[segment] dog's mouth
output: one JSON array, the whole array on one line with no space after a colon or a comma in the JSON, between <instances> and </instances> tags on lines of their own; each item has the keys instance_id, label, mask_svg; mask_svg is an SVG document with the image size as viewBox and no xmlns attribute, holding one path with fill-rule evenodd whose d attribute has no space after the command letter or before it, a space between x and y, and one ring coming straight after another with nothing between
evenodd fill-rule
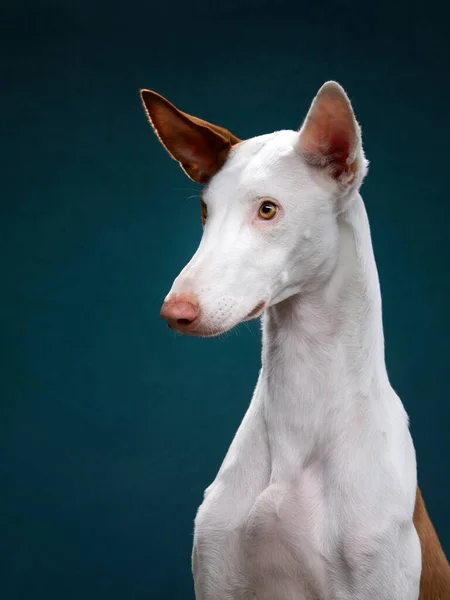
<instances>
[{"instance_id":1,"label":"dog's mouth","mask_svg":"<svg viewBox=\"0 0 450 600\"><path fill-rule=\"evenodd\" d=\"M183 330L179 330L179 334L180 333L191 336L208 338L209 337L215 337L226 333L232 329L240 323L245 322L258 317L262 314L266 306L266 301L261 301L256 305L254 309L247 314L247 316L233 326L221 329L222 328L210 328L206 327L204 328L200 326L187 327Z\"/></svg>"},{"instance_id":2,"label":"dog's mouth","mask_svg":"<svg viewBox=\"0 0 450 600\"><path fill-rule=\"evenodd\" d=\"M259 317L261 315L265 308L266 303L263 301L259 302L256 307L245 317L244 321Z\"/></svg>"}]
</instances>

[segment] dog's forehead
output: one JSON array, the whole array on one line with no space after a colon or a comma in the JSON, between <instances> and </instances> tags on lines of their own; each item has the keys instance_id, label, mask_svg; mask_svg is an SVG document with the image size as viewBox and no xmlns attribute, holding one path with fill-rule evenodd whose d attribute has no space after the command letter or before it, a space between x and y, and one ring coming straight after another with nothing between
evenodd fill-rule
<instances>
[{"instance_id":1,"label":"dog's forehead","mask_svg":"<svg viewBox=\"0 0 450 600\"><path fill-rule=\"evenodd\" d=\"M264 189L285 156L293 152L294 143L298 134L294 131L284 130L251 138L239 143L231 152L224 166L205 189L204 198L211 202L219 201L223 203L223 197L245 200L250 198L256 193L263 193Z\"/></svg>"},{"instance_id":2,"label":"dog's forehead","mask_svg":"<svg viewBox=\"0 0 450 600\"><path fill-rule=\"evenodd\" d=\"M236 177L239 171L242 177L249 178L254 174L258 175L262 169L266 172L288 153L292 152L297 136L296 132L288 130L283 130L272 133L248 139L236 145L224 167L224 172L234 173Z\"/></svg>"}]
</instances>

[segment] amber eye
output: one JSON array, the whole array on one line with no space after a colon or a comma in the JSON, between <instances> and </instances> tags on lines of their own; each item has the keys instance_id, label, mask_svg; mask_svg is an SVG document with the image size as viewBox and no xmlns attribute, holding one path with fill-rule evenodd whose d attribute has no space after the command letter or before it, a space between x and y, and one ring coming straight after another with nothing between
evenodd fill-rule
<instances>
[{"instance_id":1,"label":"amber eye","mask_svg":"<svg viewBox=\"0 0 450 600\"><path fill-rule=\"evenodd\" d=\"M202 200L200 200L201 206L201 216L202 226L204 226L207 218L207 207L204 201Z\"/></svg>"},{"instance_id":2,"label":"amber eye","mask_svg":"<svg viewBox=\"0 0 450 600\"><path fill-rule=\"evenodd\" d=\"M259 216L264 219L267 220L274 218L277 213L278 209L277 205L273 202L269 201L264 201L261 205L259 209Z\"/></svg>"}]
</instances>

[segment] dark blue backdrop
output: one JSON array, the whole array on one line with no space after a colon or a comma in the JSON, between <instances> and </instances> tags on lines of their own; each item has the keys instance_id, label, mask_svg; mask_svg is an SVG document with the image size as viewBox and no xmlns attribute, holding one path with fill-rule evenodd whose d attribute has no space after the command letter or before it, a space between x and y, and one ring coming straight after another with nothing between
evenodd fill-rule
<instances>
[{"instance_id":1,"label":"dark blue backdrop","mask_svg":"<svg viewBox=\"0 0 450 600\"><path fill-rule=\"evenodd\" d=\"M204 489L212 480L250 399L259 366L259 333L256 323L220 340L183 339L170 333L157 313L173 279L191 256L200 238L198 189L167 156L147 125L138 95L139 87L155 88L182 109L232 129L240 138L299 125L315 92L326 79L338 79L348 91L361 122L371 170L363 190L371 222L383 293L387 359L390 376L410 415L418 456L420 481L428 508L447 553L450 549L450 486L448 348L450 336L449 139L450 135L448 66L450 58L447 23L437 4L421 8L410 3L311 2L235 0L215 4L200 0L186 7L186 3L41 1L6 0L1 5L0 38L2 142L1 163L2 359L0 433L0 596L5 600L104 600L185 600L193 597L190 569L193 518Z\"/></svg>"}]
</instances>

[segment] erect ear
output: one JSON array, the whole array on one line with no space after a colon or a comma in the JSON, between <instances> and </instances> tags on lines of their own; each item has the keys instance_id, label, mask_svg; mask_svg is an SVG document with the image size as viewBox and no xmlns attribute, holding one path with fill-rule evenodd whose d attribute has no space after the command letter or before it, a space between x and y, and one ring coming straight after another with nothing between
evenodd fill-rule
<instances>
[{"instance_id":1,"label":"erect ear","mask_svg":"<svg viewBox=\"0 0 450 600\"><path fill-rule=\"evenodd\" d=\"M143 89L140 93L145 110L152 126L160 141L171 156L178 161L183 169L190 178L198 183L205 184L212 178L223 165L233 145L237 144L240 140L226 129L209 123L196 117L191 116L179 110L165 98L153 91Z\"/></svg>"},{"instance_id":2,"label":"erect ear","mask_svg":"<svg viewBox=\"0 0 450 600\"><path fill-rule=\"evenodd\" d=\"M297 149L304 157L308 163L323 169L334 180L345 188L357 181L361 182L367 170L367 163L362 149L360 129L355 117L350 101L342 87L334 81L329 81L323 85L314 99L300 131Z\"/></svg>"}]
</instances>

